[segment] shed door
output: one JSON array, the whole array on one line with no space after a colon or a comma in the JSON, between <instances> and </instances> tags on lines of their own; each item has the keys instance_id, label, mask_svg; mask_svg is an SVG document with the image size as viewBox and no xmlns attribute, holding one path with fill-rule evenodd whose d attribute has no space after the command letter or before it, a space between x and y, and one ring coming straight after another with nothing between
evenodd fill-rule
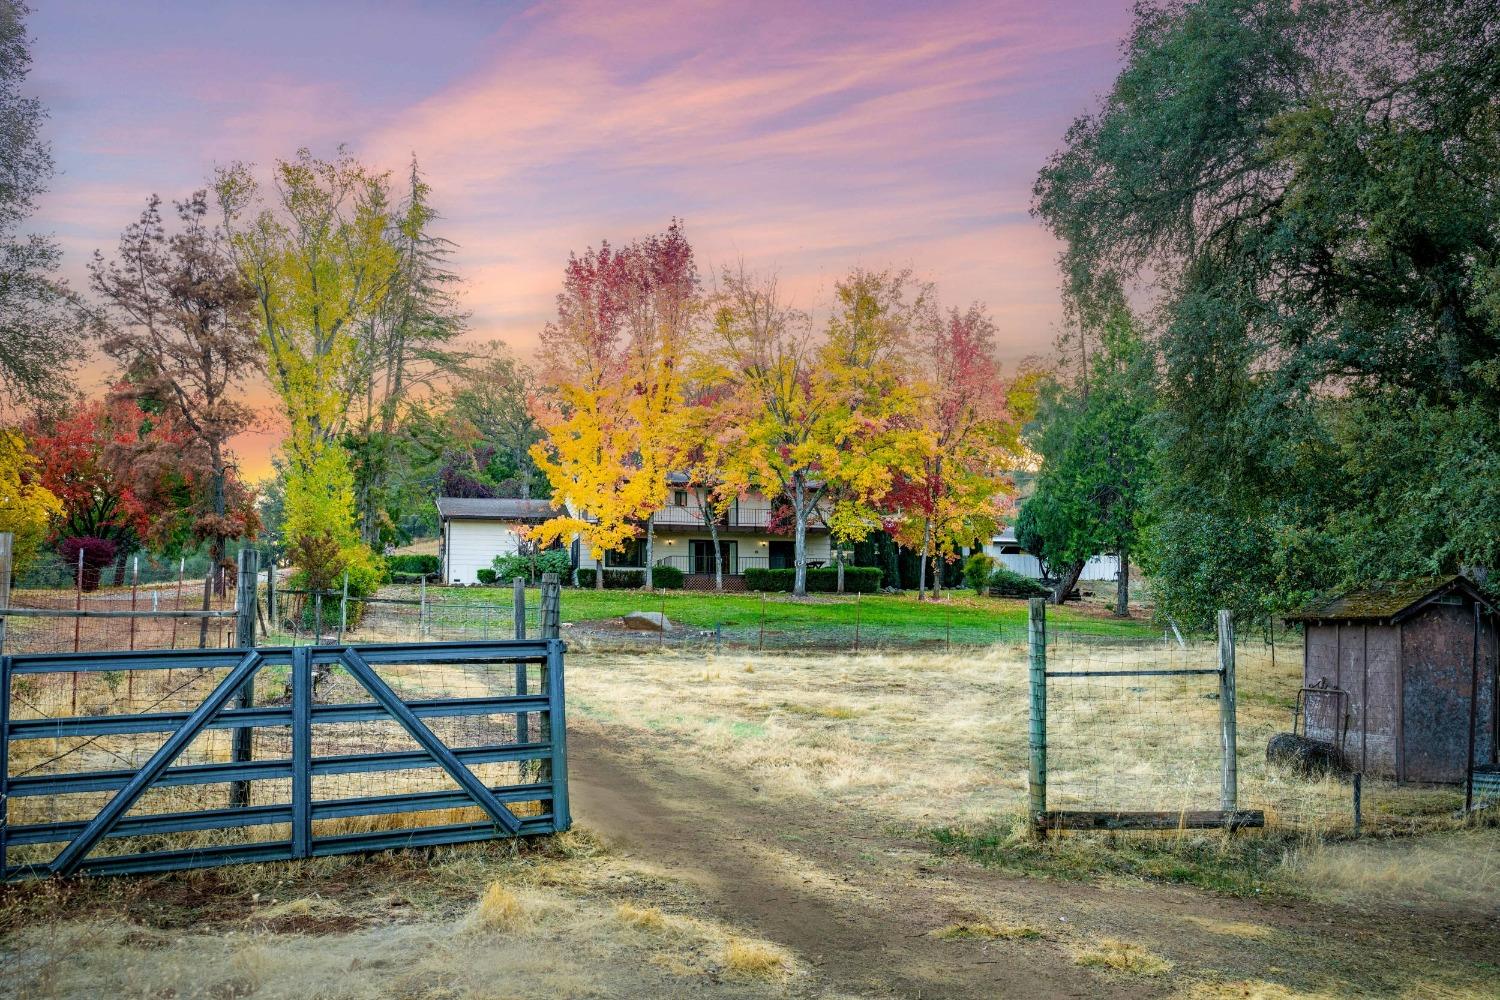
<instances>
[{"instance_id":1,"label":"shed door","mask_svg":"<svg viewBox=\"0 0 1500 1000\"><path fill-rule=\"evenodd\" d=\"M1402 623L1404 748L1405 780L1447 782L1463 780L1466 771L1464 760L1467 752L1471 678L1472 608L1462 605L1433 605Z\"/></svg>"}]
</instances>

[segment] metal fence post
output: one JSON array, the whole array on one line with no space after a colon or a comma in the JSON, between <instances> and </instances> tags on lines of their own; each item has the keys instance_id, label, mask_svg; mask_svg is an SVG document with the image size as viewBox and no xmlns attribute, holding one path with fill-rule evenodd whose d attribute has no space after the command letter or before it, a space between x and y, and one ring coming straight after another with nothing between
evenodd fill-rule
<instances>
[{"instance_id":1,"label":"metal fence post","mask_svg":"<svg viewBox=\"0 0 1500 1000\"><path fill-rule=\"evenodd\" d=\"M548 647L546 670L546 688L548 699L547 735L551 754L550 778L552 790L553 829L558 832L567 831L571 826L571 819L568 789L566 727L563 655L563 644L553 635Z\"/></svg>"},{"instance_id":2,"label":"metal fence post","mask_svg":"<svg viewBox=\"0 0 1500 1000\"><path fill-rule=\"evenodd\" d=\"M854 649L857 653L860 649L861 607L861 593L856 591L855 612Z\"/></svg>"},{"instance_id":3,"label":"metal fence post","mask_svg":"<svg viewBox=\"0 0 1500 1000\"><path fill-rule=\"evenodd\" d=\"M311 800L312 704L313 700L312 649L306 646L292 648L291 654L292 692L291 758L292 762L291 798L292 812L291 836L293 858L305 858L311 856L312 833Z\"/></svg>"},{"instance_id":4,"label":"metal fence post","mask_svg":"<svg viewBox=\"0 0 1500 1000\"><path fill-rule=\"evenodd\" d=\"M512 581L513 588L514 639L523 641L526 637L526 611L525 578L517 577Z\"/></svg>"},{"instance_id":5,"label":"metal fence post","mask_svg":"<svg viewBox=\"0 0 1500 1000\"><path fill-rule=\"evenodd\" d=\"M268 556L268 562L266 568L267 607L268 615L268 627L274 629L278 628L277 609L275 586L275 558Z\"/></svg>"},{"instance_id":6,"label":"metal fence post","mask_svg":"<svg viewBox=\"0 0 1500 1000\"><path fill-rule=\"evenodd\" d=\"M340 598L339 625L337 643L342 646L347 626L347 612L349 581L349 575L346 569L343 576Z\"/></svg>"},{"instance_id":7,"label":"metal fence post","mask_svg":"<svg viewBox=\"0 0 1500 1000\"><path fill-rule=\"evenodd\" d=\"M1029 684L1029 812L1032 829L1041 831L1046 808L1047 765L1046 760L1046 600L1042 598L1031 598L1028 605Z\"/></svg>"},{"instance_id":8,"label":"metal fence post","mask_svg":"<svg viewBox=\"0 0 1500 1000\"><path fill-rule=\"evenodd\" d=\"M1220 610L1217 617L1218 629L1218 663L1220 686L1219 696L1220 706L1222 765L1221 811L1230 812L1237 810L1237 757L1235 651L1234 629L1231 611Z\"/></svg>"},{"instance_id":9,"label":"metal fence post","mask_svg":"<svg viewBox=\"0 0 1500 1000\"><path fill-rule=\"evenodd\" d=\"M425 573L420 578L419 605L419 637L425 639L428 633L427 583Z\"/></svg>"},{"instance_id":10,"label":"metal fence post","mask_svg":"<svg viewBox=\"0 0 1500 1000\"><path fill-rule=\"evenodd\" d=\"M758 650L763 651L764 647L765 623L765 613L766 595L764 591L761 592L759 631Z\"/></svg>"},{"instance_id":11,"label":"metal fence post","mask_svg":"<svg viewBox=\"0 0 1500 1000\"><path fill-rule=\"evenodd\" d=\"M256 647L256 584L258 573L258 553L249 547L239 552L236 594L236 645L248 653ZM233 730L232 759L236 762L250 761L253 754L253 727L245 726ZM235 781L230 784L230 807L247 807L250 803L249 781ZM235 698L235 708L251 708L254 703L254 673L241 686Z\"/></svg>"}]
</instances>

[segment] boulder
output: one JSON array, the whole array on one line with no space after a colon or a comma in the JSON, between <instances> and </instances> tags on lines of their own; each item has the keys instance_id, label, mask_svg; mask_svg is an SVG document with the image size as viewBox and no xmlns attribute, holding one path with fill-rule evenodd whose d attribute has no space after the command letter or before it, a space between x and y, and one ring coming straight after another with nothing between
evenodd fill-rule
<instances>
[{"instance_id":1,"label":"boulder","mask_svg":"<svg viewBox=\"0 0 1500 1000\"><path fill-rule=\"evenodd\" d=\"M622 617L622 622L626 629L643 631L664 632L673 630L673 626L669 619L660 612L642 612L638 611L627 614Z\"/></svg>"}]
</instances>

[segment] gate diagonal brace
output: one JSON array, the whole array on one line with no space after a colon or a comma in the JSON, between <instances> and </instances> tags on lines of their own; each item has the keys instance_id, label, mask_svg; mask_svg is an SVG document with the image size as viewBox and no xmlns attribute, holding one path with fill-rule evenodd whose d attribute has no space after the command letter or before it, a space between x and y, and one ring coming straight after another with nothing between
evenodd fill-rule
<instances>
[{"instance_id":1,"label":"gate diagonal brace","mask_svg":"<svg viewBox=\"0 0 1500 1000\"><path fill-rule=\"evenodd\" d=\"M123 816L218 713L262 664L262 657L253 650L248 652L198 707L72 841L50 862L49 869L53 874L66 876L74 873L94 846L110 832Z\"/></svg>"},{"instance_id":2,"label":"gate diagonal brace","mask_svg":"<svg viewBox=\"0 0 1500 1000\"><path fill-rule=\"evenodd\" d=\"M502 828L513 837L521 830L521 821L495 797L486 784L470 771L436 735L415 715L399 696L387 685L352 647L346 647L340 655L340 659L353 676L462 789Z\"/></svg>"}]
</instances>

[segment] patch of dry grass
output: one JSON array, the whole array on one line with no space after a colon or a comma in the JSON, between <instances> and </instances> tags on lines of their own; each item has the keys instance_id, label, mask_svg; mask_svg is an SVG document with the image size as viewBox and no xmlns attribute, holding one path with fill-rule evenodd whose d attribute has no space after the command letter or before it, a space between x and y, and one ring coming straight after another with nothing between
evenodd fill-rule
<instances>
[{"instance_id":1,"label":"patch of dry grass","mask_svg":"<svg viewBox=\"0 0 1500 1000\"><path fill-rule=\"evenodd\" d=\"M534 915L515 892L497 881L489 884L471 914L471 925L482 930L514 932L521 929L534 919Z\"/></svg>"},{"instance_id":2,"label":"patch of dry grass","mask_svg":"<svg viewBox=\"0 0 1500 1000\"><path fill-rule=\"evenodd\" d=\"M1136 944L1112 938L1100 938L1080 948L1074 955L1075 963L1082 966L1102 969L1111 972L1150 977L1162 976L1174 968L1173 963Z\"/></svg>"},{"instance_id":3,"label":"patch of dry grass","mask_svg":"<svg viewBox=\"0 0 1500 1000\"><path fill-rule=\"evenodd\" d=\"M1185 1000L1334 1000L1329 994L1320 992L1312 993L1295 990L1277 983L1256 979L1203 982L1189 984L1179 995Z\"/></svg>"},{"instance_id":4,"label":"patch of dry grass","mask_svg":"<svg viewBox=\"0 0 1500 1000\"><path fill-rule=\"evenodd\" d=\"M1500 911L1500 829L1479 827L1412 838L1375 840L1307 845L1287 861L1291 877L1321 895L1344 901L1386 901L1407 905L1442 906Z\"/></svg>"},{"instance_id":5,"label":"patch of dry grass","mask_svg":"<svg viewBox=\"0 0 1500 1000\"><path fill-rule=\"evenodd\" d=\"M998 924L982 921L962 921L947 925L932 932L932 936L942 940L1030 940L1044 937L1043 931L1028 924Z\"/></svg>"},{"instance_id":6,"label":"patch of dry grass","mask_svg":"<svg viewBox=\"0 0 1500 1000\"><path fill-rule=\"evenodd\" d=\"M723 963L726 975L737 978L754 980L775 981L784 978L790 968L790 961L785 952L780 949L762 942L739 937L731 937L723 946Z\"/></svg>"}]
</instances>

